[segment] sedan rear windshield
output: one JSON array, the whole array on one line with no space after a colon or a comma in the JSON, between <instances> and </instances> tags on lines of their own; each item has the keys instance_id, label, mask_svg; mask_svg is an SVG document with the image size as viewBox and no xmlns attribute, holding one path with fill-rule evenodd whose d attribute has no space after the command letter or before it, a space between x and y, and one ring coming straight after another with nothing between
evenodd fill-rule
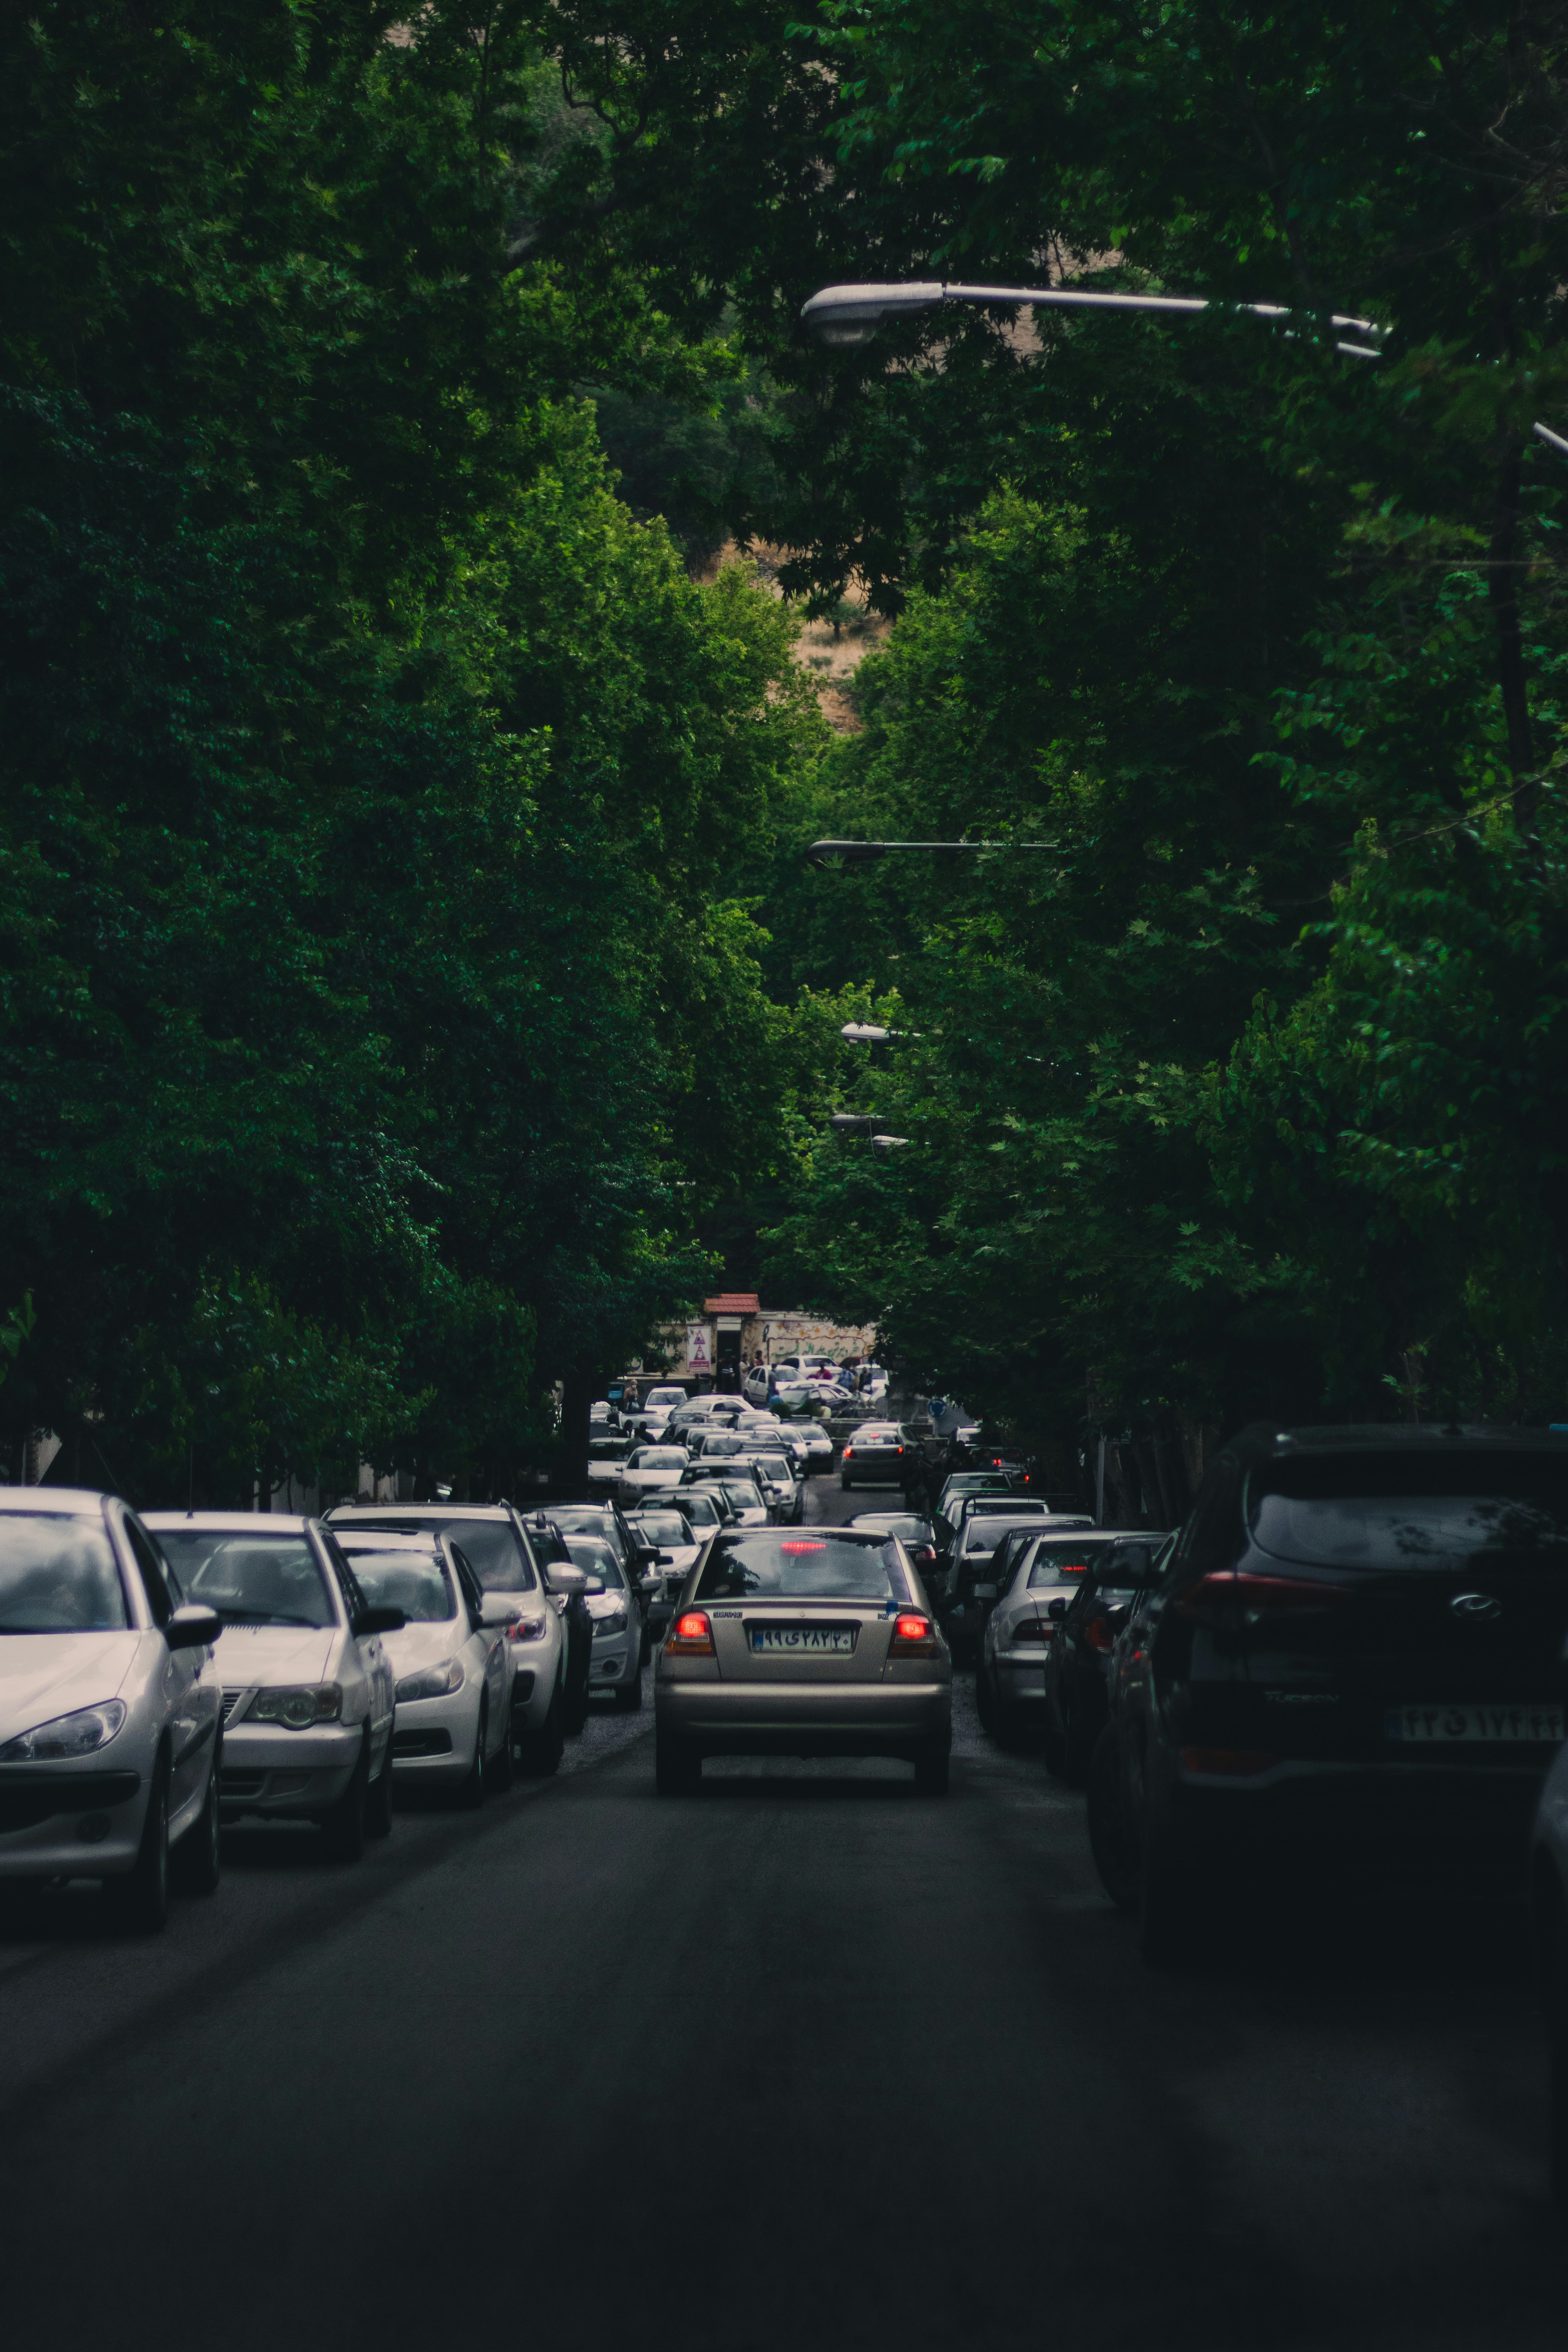
<instances>
[{"instance_id":1,"label":"sedan rear windshield","mask_svg":"<svg viewBox=\"0 0 1568 2352\"><path fill-rule=\"evenodd\" d=\"M0 1515L0 1633L44 1633L122 1630L128 1625L124 1592L103 1519L58 1513L7 1512Z\"/></svg>"},{"instance_id":2,"label":"sedan rear windshield","mask_svg":"<svg viewBox=\"0 0 1568 2352\"><path fill-rule=\"evenodd\" d=\"M537 1589L537 1578L510 1520L482 1520L436 1512L423 1512L403 1522L386 1519L374 1523L384 1531L446 1533L458 1543L481 1588L487 1591L530 1591ZM341 1538L346 1530L340 1522L333 1528Z\"/></svg>"},{"instance_id":3,"label":"sedan rear windshield","mask_svg":"<svg viewBox=\"0 0 1568 2352\"><path fill-rule=\"evenodd\" d=\"M634 1528L647 1543L668 1549L689 1547L692 1541L691 1531L681 1514L670 1513L639 1513L632 1522Z\"/></svg>"},{"instance_id":4,"label":"sedan rear windshield","mask_svg":"<svg viewBox=\"0 0 1568 2352\"><path fill-rule=\"evenodd\" d=\"M158 1538L191 1601L206 1604L228 1622L323 1628L338 1622L324 1577L310 1541L299 1533L272 1536L217 1531L195 1527L162 1529Z\"/></svg>"},{"instance_id":5,"label":"sedan rear windshield","mask_svg":"<svg viewBox=\"0 0 1568 2352\"><path fill-rule=\"evenodd\" d=\"M629 1467L636 1469L659 1469L682 1467L687 1464L689 1457L684 1448L673 1446L642 1447L632 1456Z\"/></svg>"},{"instance_id":6,"label":"sedan rear windshield","mask_svg":"<svg viewBox=\"0 0 1568 2352\"><path fill-rule=\"evenodd\" d=\"M1056 1541L1043 1538L1033 1553L1028 1582L1029 1590L1046 1587L1085 1574L1089 1569L1104 1563L1110 1548L1105 1544L1089 1545L1071 1538Z\"/></svg>"},{"instance_id":7,"label":"sedan rear windshield","mask_svg":"<svg viewBox=\"0 0 1568 2352\"><path fill-rule=\"evenodd\" d=\"M840 1536L793 1537L782 1531L724 1535L715 1540L693 1596L699 1601L758 1598L892 1601L902 1606L912 1600L896 1542L867 1542Z\"/></svg>"},{"instance_id":8,"label":"sedan rear windshield","mask_svg":"<svg viewBox=\"0 0 1568 2352\"><path fill-rule=\"evenodd\" d=\"M353 1561L355 1576L371 1607L398 1607L409 1622L437 1622L449 1621L458 1615L457 1601L443 1560L437 1555L405 1552L360 1550L340 1534L340 1541Z\"/></svg>"},{"instance_id":9,"label":"sedan rear windshield","mask_svg":"<svg viewBox=\"0 0 1568 2352\"><path fill-rule=\"evenodd\" d=\"M1403 1453L1272 1465L1248 1482L1247 1519L1257 1543L1275 1557L1300 1563L1384 1570L1435 1567L1483 1556L1532 1559L1556 1570L1568 1570L1568 1457L1455 1451L1423 1459Z\"/></svg>"},{"instance_id":10,"label":"sedan rear windshield","mask_svg":"<svg viewBox=\"0 0 1568 2352\"><path fill-rule=\"evenodd\" d=\"M738 1435L731 1433L710 1435L703 1439L702 1451L704 1458L734 1455L745 1450L744 1441Z\"/></svg>"}]
</instances>

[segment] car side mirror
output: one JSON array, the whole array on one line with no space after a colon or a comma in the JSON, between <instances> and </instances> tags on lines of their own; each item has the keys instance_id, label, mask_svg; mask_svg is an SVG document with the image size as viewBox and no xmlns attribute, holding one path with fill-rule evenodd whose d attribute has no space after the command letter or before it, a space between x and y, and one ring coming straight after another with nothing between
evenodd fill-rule
<instances>
[{"instance_id":1,"label":"car side mirror","mask_svg":"<svg viewBox=\"0 0 1568 2352\"><path fill-rule=\"evenodd\" d=\"M660 1557L658 1548L645 1543L637 1546L637 1557L646 1566L654 1562Z\"/></svg>"},{"instance_id":2,"label":"car side mirror","mask_svg":"<svg viewBox=\"0 0 1568 2352\"><path fill-rule=\"evenodd\" d=\"M1065 1619L1070 1603L1067 1597L1058 1595L1047 1601L1046 1613L1048 1619L1058 1623Z\"/></svg>"},{"instance_id":3,"label":"car side mirror","mask_svg":"<svg viewBox=\"0 0 1568 2352\"><path fill-rule=\"evenodd\" d=\"M355 1612L351 1622L351 1630L355 1636L361 1638L401 1630L407 1622L405 1612L400 1607L388 1606L367 1606Z\"/></svg>"},{"instance_id":4,"label":"car side mirror","mask_svg":"<svg viewBox=\"0 0 1568 2352\"><path fill-rule=\"evenodd\" d=\"M215 1610L201 1604L187 1604L175 1611L163 1630L170 1652L209 1645L218 1640L224 1630L223 1620Z\"/></svg>"},{"instance_id":5,"label":"car side mirror","mask_svg":"<svg viewBox=\"0 0 1568 2352\"><path fill-rule=\"evenodd\" d=\"M546 1587L552 1593L571 1598L584 1593L587 1590L588 1581L585 1572L564 1562L552 1562L545 1568Z\"/></svg>"}]
</instances>

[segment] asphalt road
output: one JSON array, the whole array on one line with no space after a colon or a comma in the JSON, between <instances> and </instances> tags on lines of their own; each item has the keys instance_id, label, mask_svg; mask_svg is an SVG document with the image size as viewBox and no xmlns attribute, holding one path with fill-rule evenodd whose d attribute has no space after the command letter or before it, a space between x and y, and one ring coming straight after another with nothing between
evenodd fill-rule
<instances>
[{"instance_id":1,"label":"asphalt road","mask_svg":"<svg viewBox=\"0 0 1568 2352\"><path fill-rule=\"evenodd\" d=\"M963 1686L952 1798L918 1801L904 1767L713 1763L690 1801L655 1800L650 1717L596 1717L558 1780L496 1801L478 1818L409 1812L356 1870L325 1864L306 1832L234 1836L216 1899L183 1902L159 1943L110 1940L89 1894L69 1890L0 1911L0 2242L8 2339L173 2345L194 2333L222 2346L618 2347L643 2341L700 2352L940 2347L1100 2352L1559 2352L1568 2333L1568 2263L1542 2193L1542 2050L1516 1920L1448 1912L1317 1920L1194 1977L1151 1977L1092 1875L1079 1800L980 1736ZM896 1501L816 1481L811 1502L827 1517Z\"/></svg>"}]
</instances>

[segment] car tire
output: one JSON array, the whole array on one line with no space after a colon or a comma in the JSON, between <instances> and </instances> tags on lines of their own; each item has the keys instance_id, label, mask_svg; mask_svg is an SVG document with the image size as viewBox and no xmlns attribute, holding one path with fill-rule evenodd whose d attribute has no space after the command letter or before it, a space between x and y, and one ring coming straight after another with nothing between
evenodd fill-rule
<instances>
[{"instance_id":1,"label":"car tire","mask_svg":"<svg viewBox=\"0 0 1568 2352\"><path fill-rule=\"evenodd\" d=\"M201 1813L173 1851L170 1874L180 1892L201 1896L215 1895L221 1881L221 1832L219 1794L220 1754L216 1745Z\"/></svg>"},{"instance_id":2,"label":"car tire","mask_svg":"<svg viewBox=\"0 0 1568 2352\"><path fill-rule=\"evenodd\" d=\"M335 1805L320 1819L326 1848L332 1860L348 1865L362 1860L366 1842L369 1788L369 1736L366 1732L347 1788Z\"/></svg>"},{"instance_id":3,"label":"car tire","mask_svg":"<svg viewBox=\"0 0 1568 2352\"><path fill-rule=\"evenodd\" d=\"M143 1828L136 1859L130 1873L104 1882L104 1893L115 1922L131 1934L148 1935L161 1932L166 1924L169 1912L168 1758L161 1753L154 1765Z\"/></svg>"},{"instance_id":4,"label":"car tire","mask_svg":"<svg viewBox=\"0 0 1568 2352\"><path fill-rule=\"evenodd\" d=\"M995 1702L992 1683L983 1656L977 1664L975 1673L975 1700L977 1716L983 1729L989 1733L994 1731Z\"/></svg>"},{"instance_id":5,"label":"car tire","mask_svg":"<svg viewBox=\"0 0 1568 2352\"><path fill-rule=\"evenodd\" d=\"M916 1793L922 1797L947 1797L950 1787L950 1751L946 1745L928 1748L915 1759L914 1776Z\"/></svg>"},{"instance_id":6,"label":"car tire","mask_svg":"<svg viewBox=\"0 0 1568 2352\"><path fill-rule=\"evenodd\" d=\"M702 1762L700 1754L655 1735L656 1791L662 1796L688 1795L694 1792L700 1783Z\"/></svg>"},{"instance_id":7,"label":"car tire","mask_svg":"<svg viewBox=\"0 0 1568 2352\"><path fill-rule=\"evenodd\" d=\"M1092 1756L1087 1790L1087 1825L1093 1859L1105 1891L1118 1908L1130 1914L1138 1911L1142 1896L1141 1858L1125 1817L1119 1743L1113 1727L1108 1724L1100 1733Z\"/></svg>"},{"instance_id":8,"label":"car tire","mask_svg":"<svg viewBox=\"0 0 1568 2352\"><path fill-rule=\"evenodd\" d=\"M514 1772L512 1746L510 1736L502 1740L485 1766L488 1788L491 1793L503 1794L510 1790L513 1784Z\"/></svg>"},{"instance_id":9,"label":"car tire","mask_svg":"<svg viewBox=\"0 0 1568 2352\"><path fill-rule=\"evenodd\" d=\"M1047 1695L1042 1713L1041 1745L1046 1769L1054 1779L1067 1780L1068 1744L1053 1716L1050 1701Z\"/></svg>"},{"instance_id":10,"label":"car tire","mask_svg":"<svg viewBox=\"0 0 1568 2352\"><path fill-rule=\"evenodd\" d=\"M640 1666L639 1671L630 1681L616 1686L614 1693L615 1706L618 1712L629 1713L640 1710L643 1704L643 1688Z\"/></svg>"},{"instance_id":11,"label":"car tire","mask_svg":"<svg viewBox=\"0 0 1568 2352\"><path fill-rule=\"evenodd\" d=\"M460 1811L476 1811L482 1808L486 1797L487 1762L485 1752L488 1738L488 1699L482 1697L477 1724L474 1753L470 1767L457 1792L456 1804Z\"/></svg>"},{"instance_id":12,"label":"car tire","mask_svg":"<svg viewBox=\"0 0 1568 2352\"><path fill-rule=\"evenodd\" d=\"M1065 1729L1063 1779L1068 1786L1079 1790L1087 1789L1096 1735L1080 1727L1069 1717Z\"/></svg>"},{"instance_id":13,"label":"car tire","mask_svg":"<svg viewBox=\"0 0 1568 2352\"><path fill-rule=\"evenodd\" d=\"M380 1840L390 1835L393 1825L393 1780L391 1735L389 1730L381 1772L368 1784L365 1819L366 1834L369 1838Z\"/></svg>"},{"instance_id":14,"label":"car tire","mask_svg":"<svg viewBox=\"0 0 1568 2352\"><path fill-rule=\"evenodd\" d=\"M544 1720L536 1732L524 1735L516 1741L517 1760L521 1770L530 1777L549 1777L557 1770L563 1757L564 1745L563 1690L559 1682L553 1692Z\"/></svg>"}]
</instances>

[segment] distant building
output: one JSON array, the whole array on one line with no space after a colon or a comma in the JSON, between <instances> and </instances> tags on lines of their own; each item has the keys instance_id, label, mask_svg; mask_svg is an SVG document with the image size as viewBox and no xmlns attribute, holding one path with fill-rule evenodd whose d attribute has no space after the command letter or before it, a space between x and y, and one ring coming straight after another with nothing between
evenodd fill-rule
<instances>
[{"instance_id":1,"label":"distant building","mask_svg":"<svg viewBox=\"0 0 1568 2352\"><path fill-rule=\"evenodd\" d=\"M858 1359L871 1356L875 1348L875 1327L845 1327L799 1309L763 1309L758 1293L721 1293L703 1301L701 1316L661 1328L658 1349L659 1369L677 1379L717 1380L726 1365L742 1373L759 1355L768 1363L805 1351ZM653 1374L651 1360L644 1377Z\"/></svg>"}]
</instances>

